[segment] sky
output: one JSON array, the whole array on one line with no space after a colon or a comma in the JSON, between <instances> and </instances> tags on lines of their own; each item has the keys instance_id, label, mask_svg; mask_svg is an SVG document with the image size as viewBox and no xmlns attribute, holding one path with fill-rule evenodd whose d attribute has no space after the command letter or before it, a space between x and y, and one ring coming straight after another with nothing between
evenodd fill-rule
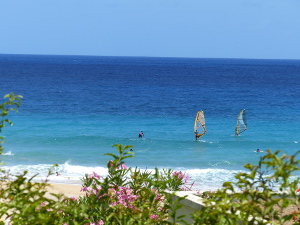
<instances>
[{"instance_id":1,"label":"sky","mask_svg":"<svg viewBox=\"0 0 300 225\"><path fill-rule=\"evenodd\" d=\"M178 57L209 58L244 58L267 59L300 59L300 0L0 0L0 54L80 55L123 56Z\"/></svg>"}]
</instances>

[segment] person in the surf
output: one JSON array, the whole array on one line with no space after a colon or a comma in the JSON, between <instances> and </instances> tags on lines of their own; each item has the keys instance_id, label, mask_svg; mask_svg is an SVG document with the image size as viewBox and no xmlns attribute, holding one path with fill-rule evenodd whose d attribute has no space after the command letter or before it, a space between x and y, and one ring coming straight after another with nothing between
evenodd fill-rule
<instances>
[{"instance_id":1,"label":"person in the surf","mask_svg":"<svg viewBox=\"0 0 300 225\"><path fill-rule=\"evenodd\" d=\"M196 141L199 135L199 133L197 129L194 133L195 135L195 136Z\"/></svg>"},{"instance_id":2,"label":"person in the surf","mask_svg":"<svg viewBox=\"0 0 300 225\"><path fill-rule=\"evenodd\" d=\"M138 137L141 138L145 137L144 136L144 134L142 130L141 132L140 132Z\"/></svg>"},{"instance_id":3,"label":"person in the surf","mask_svg":"<svg viewBox=\"0 0 300 225\"><path fill-rule=\"evenodd\" d=\"M235 131L235 136L239 136L238 132L239 126L237 124Z\"/></svg>"}]
</instances>

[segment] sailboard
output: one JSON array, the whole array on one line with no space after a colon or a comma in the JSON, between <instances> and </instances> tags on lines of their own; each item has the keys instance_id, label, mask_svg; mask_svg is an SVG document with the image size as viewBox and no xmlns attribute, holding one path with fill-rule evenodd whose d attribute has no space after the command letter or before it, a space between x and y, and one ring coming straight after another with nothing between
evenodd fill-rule
<instances>
[{"instance_id":1,"label":"sailboard","mask_svg":"<svg viewBox=\"0 0 300 225\"><path fill-rule=\"evenodd\" d=\"M205 120L204 113L203 111L198 111L195 118L194 127L194 132L196 140L197 140L205 134L206 132Z\"/></svg>"},{"instance_id":2,"label":"sailboard","mask_svg":"<svg viewBox=\"0 0 300 225\"><path fill-rule=\"evenodd\" d=\"M237 136L241 133L248 129L246 117L246 110L244 109L242 110L241 110L237 118L235 131L235 135Z\"/></svg>"}]
</instances>

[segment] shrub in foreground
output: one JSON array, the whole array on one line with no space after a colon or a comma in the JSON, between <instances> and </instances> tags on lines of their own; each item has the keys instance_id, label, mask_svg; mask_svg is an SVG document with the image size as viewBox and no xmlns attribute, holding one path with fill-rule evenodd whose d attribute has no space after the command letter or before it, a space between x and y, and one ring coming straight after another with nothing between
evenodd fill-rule
<instances>
[{"instance_id":1,"label":"shrub in foreground","mask_svg":"<svg viewBox=\"0 0 300 225\"><path fill-rule=\"evenodd\" d=\"M294 224L300 224L297 220L298 212L285 214L283 213L285 209L292 205L299 206L299 195L297 195L297 189L299 182L299 164L300 160L295 160L299 152L289 156L287 154L279 155L280 149L273 154L269 149L266 154L261 158L257 166L246 164L245 167L249 172L235 174L236 182L224 182L223 188L210 195L206 193L207 198L203 199L205 206L202 210L194 214L193 217L195 224L220 224L224 225L237 224L284 224L291 221L294 217Z\"/></svg>"},{"instance_id":2,"label":"shrub in foreground","mask_svg":"<svg viewBox=\"0 0 300 225\"><path fill-rule=\"evenodd\" d=\"M171 170L167 170L159 171L157 168L154 172L148 171L142 171L137 168L127 168L124 161L127 158L133 157L133 153L129 150L132 146L113 145L117 148L119 154L115 155L110 153L105 154L114 157L107 163L108 171L108 176L102 178L95 173L87 175L83 179L84 187L81 189L86 192L86 196L79 199L80 203L85 205L88 208L87 213L92 216L94 221L104 221L108 224L172 224L169 220L169 211L171 202L166 191L172 191L181 190L181 187L187 183L186 176L179 172L175 172Z\"/></svg>"},{"instance_id":3,"label":"shrub in foreground","mask_svg":"<svg viewBox=\"0 0 300 225\"><path fill-rule=\"evenodd\" d=\"M177 224L169 221L169 210L171 206L171 199L166 192L168 190L172 191L179 190L187 182L186 178L182 173L169 170L150 172L137 169L127 168L124 163L124 159L133 157L133 153L127 150L133 146L114 145L118 148L119 155L115 155L110 153L106 154L111 156L115 159L108 162L108 176L102 178L95 173L85 176L82 180L84 184L81 190L87 194L79 199L71 198L66 198L62 195L51 194L49 197L46 192L47 182L41 183L36 183L32 182L33 177L29 179L25 179L26 173L17 176L7 175L5 177L13 178L11 181L6 179L0 189L0 215L8 218L11 223L16 224L110 224ZM180 218L176 218L176 214L173 214L175 221L180 221L186 223ZM49 176L53 174L50 169Z\"/></svg>"}]
</instances>

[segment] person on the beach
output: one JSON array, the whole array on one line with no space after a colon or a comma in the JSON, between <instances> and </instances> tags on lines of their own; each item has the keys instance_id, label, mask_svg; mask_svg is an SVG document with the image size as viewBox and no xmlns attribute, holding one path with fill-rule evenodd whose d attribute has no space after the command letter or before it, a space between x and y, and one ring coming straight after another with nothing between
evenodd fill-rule
<instances>
[{"instance_id":1,"label":"person on the beach","mask_svg":"<svg viewBox=\"0 0 300 225\"><path fill-rule=\"evenodd\" d=\"M143 131L140 132L138 137L140 138L144 137Z\"/></svg>"},{"instance_id":2,"label":"person on the beach","mask_svg":"<svg viewBox=\"0 0 300 225\"><path fill-rule=\"evenodd\" d=\"M57 172L56 171L56 176L60 176L61 174Z\"/></svg>"}]
</instances>

